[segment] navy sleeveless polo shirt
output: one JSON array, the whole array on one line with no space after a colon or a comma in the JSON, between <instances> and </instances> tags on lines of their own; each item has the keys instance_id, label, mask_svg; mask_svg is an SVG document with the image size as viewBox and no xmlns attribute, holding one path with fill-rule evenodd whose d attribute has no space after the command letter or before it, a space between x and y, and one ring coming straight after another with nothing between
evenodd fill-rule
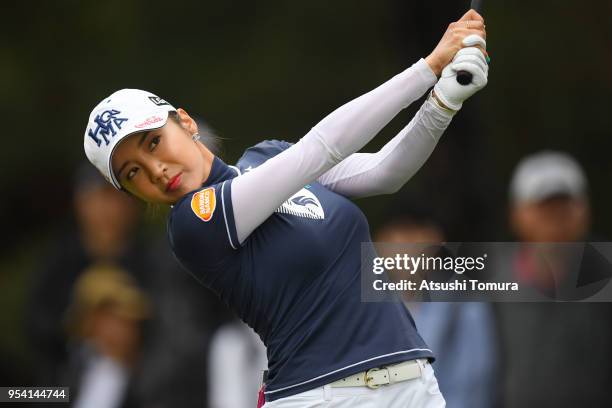
<instances>
[{"instance_id":1,"label":"navy sleeveless polo shirt","mask_svg":"<svg viewBox=\"0 0 612 408\"><path fill-rule=\"evenodd\" d=\"M419 358L433 359L433 355L417 332L413 319L401 302L375 303L361 302L361 242L371 242L368 223L363 213L352 201L328 189L315 181L305 186L290 197L240 245L237 238L231 199L232 178L249 171L292 145L281 141L265 141L246 150L236 166L228 166L218 158L214 159L209 177L201 188L184 196L173 208L168 219L169 240L176 257L193 276L214 292L245 322L257 332L267 348L269 374L266 383L266 399L270 401L312 389L367 369ZM251 205L256 207L259 199L256 195L251 198Z\"/></svg>"}]
</instances>

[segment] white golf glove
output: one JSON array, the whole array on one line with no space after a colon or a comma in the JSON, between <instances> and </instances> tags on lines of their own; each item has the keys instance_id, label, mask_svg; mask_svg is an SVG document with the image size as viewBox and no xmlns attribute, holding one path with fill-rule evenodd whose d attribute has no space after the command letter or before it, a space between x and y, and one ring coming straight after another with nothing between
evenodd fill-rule
<instances>
[{"instance_id":1,"label":"white golf glove","mask_svg":"<svg viewBox=\"0 0 612 408\"><path fill-rule=\"evenodd\" d=\"M434 87L434 91L439 100L447 107L456 111L462 107L463 102L475 93L486 86L488 79L488 65L482 52L475 46L479 45L486 49L486 41L478 35L473 34L462 40L465 47L458 51L451 63L446 66L442 72L441 77ZM457 73L460 71L466 71L472 74L472 82L466 85L462 85L457 82Z\"/></svg>"}]
</instances>

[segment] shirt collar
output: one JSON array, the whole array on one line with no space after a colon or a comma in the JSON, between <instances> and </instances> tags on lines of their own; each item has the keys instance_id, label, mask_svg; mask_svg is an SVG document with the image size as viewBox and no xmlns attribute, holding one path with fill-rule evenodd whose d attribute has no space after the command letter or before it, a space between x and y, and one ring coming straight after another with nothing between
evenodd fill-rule
<instances>
[{"instance_id":1,"label":"shirt collar","mask_svg":"<svg viewBox=\"0 0 612 408\"><path fill-rule=\"evenodd\" d=\"M197 191L204 187L219 183L233 178L241 174L240 170L236 167L225 164L222 160L215 156L213 160L208 178L203 182L201 187L197 189L192 191ZM181 200L188 196L188 194L181 198ZM172 209L176 205L171 205Z\"/></svg>"},{"instance_id":2,"label":"shirt collar","mask_svg":"<svg viewBox=\"0 0 612 408\"><path fill-rule=\"evenodd\" d=\"M239 175L239 170L233 166L229 166L216 156L215 156L213 160L208 178L204 182L202 186L205 187L233 178Z\"/></svg>"}]
</instances>

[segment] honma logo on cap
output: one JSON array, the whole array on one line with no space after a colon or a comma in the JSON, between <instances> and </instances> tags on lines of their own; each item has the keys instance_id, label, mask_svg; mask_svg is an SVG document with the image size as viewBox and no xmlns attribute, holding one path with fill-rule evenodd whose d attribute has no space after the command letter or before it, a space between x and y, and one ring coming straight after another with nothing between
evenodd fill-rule
<instances>
[{"instance_id":1,"label":"honma logo on cap","mask_svg":"<svg viewBox=\"0 0 612 408\"><path fill-rule=\"evenodd\" d=\"M213 187L209 187L194 194L191 201L191 207L196 216L202 220L206 222L210 221L213 215L214 211L216 207L216 200L215 191Z\"/></svg>"},{"instance_id":2,"label":"honma logo on cap","mask_svg":"<svg viewBox=\"0 0 612 408\"><path fill-rule=\"evenodd\" d=\"M122 113L119 111L111 108L96 116L94 120L96 125L95 129L88 129L88 136L94 140L98 147L101 145L102 141L99 136L102 137L106 145L110 145L109 137L113 137L117 134L117 129L121 129L123 122L127 121L127 118L121 118L117 116Z\"/></svg>"}]
</instances>

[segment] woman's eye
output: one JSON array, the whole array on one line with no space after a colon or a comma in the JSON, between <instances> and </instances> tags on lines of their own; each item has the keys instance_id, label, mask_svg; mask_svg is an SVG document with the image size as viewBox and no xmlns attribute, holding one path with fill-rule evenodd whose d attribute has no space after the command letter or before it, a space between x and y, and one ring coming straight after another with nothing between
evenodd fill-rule
<instances>
[{"instance_id":1,"label":"woman's eye","mask_svg":"<svg viewBox=\"0 0 612 408\"><path fill-rule=\"evenodd\" d=\"M128 180L130 180L135 176L138 171L138 168L136 167L132 167L128 172L126 176Z\"/></svg>"},{"instance_id":2,"label":"woman's eye","mask_svg":"<svg viewBox=\"0 0 612 408\"><path fill-rule=\"evenodd\" d=\"M152 151L156 148L159 143L160 139L160 135L153 137L150 142L149 147L150 151Z\"/></svg>"}]
</instances>

